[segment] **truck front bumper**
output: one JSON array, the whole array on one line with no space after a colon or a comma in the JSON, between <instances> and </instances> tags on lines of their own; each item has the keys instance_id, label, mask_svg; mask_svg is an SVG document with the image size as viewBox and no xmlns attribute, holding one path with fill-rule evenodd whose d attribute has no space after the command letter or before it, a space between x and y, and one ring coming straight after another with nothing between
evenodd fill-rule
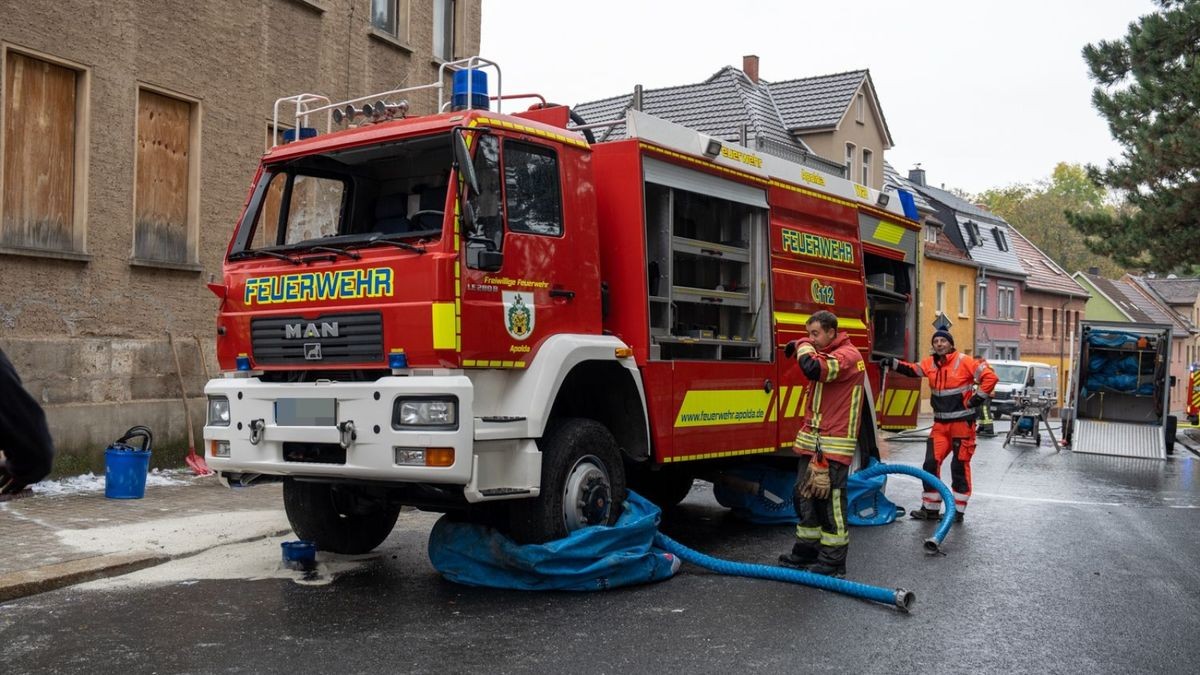
<instances>
[{"instance_id":1,"label":"truck front bumper","mask_svg":"<svg viewBox=\"0 0 1200 675\"><path fill-rule=\"evenodd\" d=\"M286 383L264 382L256 378L226 378L210 380L205 389L207 397L226 397L229 402L229 425L215 425L208 419L203 431L205 459L211 468L220 473L260 474L350 480L426 483L468 486L472 481L474 460L473 384L463 375L428 377L388 376L372 382L326 382ZM411 427L392 424L397 399L450 399L455 400L456 424L442 427ZM290 408L312 406L335 411L335 424L314 426L280 423L279 402ZM427 451L435 447L444 459L446 448L453 451L453 461L444 467L398 463L397 449ZM306 455L301 449L317 449ZM221 445L228 442L227 454Z\"/></svg>"}]
</instances>

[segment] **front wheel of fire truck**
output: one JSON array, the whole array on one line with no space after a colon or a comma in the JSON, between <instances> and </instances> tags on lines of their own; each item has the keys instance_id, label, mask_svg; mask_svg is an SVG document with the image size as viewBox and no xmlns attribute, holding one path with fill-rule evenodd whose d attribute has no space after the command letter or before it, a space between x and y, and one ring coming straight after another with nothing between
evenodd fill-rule
<instances>
[{"instance_id":1,"label":"front wheel of fire truck","mask_svg":"<svg viewBox=\"0 0 1200 675\"><path fill-rule=\"evenodd\" d=\"M541 492L539 497L514 503L511 510L510 533L513 539L522 543L541 543L564 537L571 532L591 525L613 525L620 515L626 492L625 473L616 441L610 431L597 421L581 418L568 418L550 427L539 444L543 456Z\"/></svg>"},{"instance_id":2,"label":"front wheel of fire truck","mask_svg":"<svg viewBox=\"0 0 1200 675\"><path fill-rule=\"evenodd\" d=\"M284 482L283 495L286 514L295 533L300 539L314 542L319 550L343 554L360 554L369 552L383 542L392 530L399 515L400 507L389 503L384 495L372 495L357 487L288 479Z\"/></svg>"}]
</instances>

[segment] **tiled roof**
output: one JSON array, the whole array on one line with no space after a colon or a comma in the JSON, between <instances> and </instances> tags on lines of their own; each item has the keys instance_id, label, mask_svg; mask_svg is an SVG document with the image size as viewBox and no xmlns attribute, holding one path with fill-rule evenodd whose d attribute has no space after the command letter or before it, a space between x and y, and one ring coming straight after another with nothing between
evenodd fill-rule
<instances>
[{"instance_id":1,"label":"tiled roof","mask_svg":"<svg viewBox=\"0 0 1200 675\"><path fill-rule=\"evenodd\" d=\"M1014 227L1010 225L1009 230L1011 234L1012 247L1027 274L1025 283L1030 289L1076 297L1090 297L1089 293L1081 286L1062 268L1040 249L1025 237Z\"/></svg>"},{"instance_id":2,"label":"tiled roof","mask_svg":"<svg viewBox=\"0 0 1200 675\"><path fill-rule=\"evenodd\" d=\"M1146 283L1169 303L1173 305L1180 304L1194 305L1200 293L1200 278L1144 278Z\"/></svg>"},{"instance_id":3,"label":"tiled roof","mask_svg":"<svg viewBox=\"0 0 1200 675\"><path fill-rule=\"evenodd\" d=\"M854 96L868 76L868 70L860 70L828 75L770 83L769 86L779 108L782 118L789 129L804 131L836 127L853 101Z\"/></svg>"},{"instance_id":4,"label":"tiled roof","mask_svg":"<svg viewBox=\"0 0 1200 675\"><path fill-rule=\"evenodd\" d=\"M1127 274L1121 280L1128 289L1126 296L1130 301L1137 302L1140 308L1157 323L1168 324L1172 326L1173 336L1189 336L1192 327L1190 320L1186 319L1167 305L1158 294L1148 287L1142 278Z\"/></svg>"},{"instance_id":5,"label":"tiled roof","mask_svg":"<svg viewBox=\"0 0 1200 675\"><path fill-rule=\"evenodd\" d=\"M1140 308L1138 302L1130 300L1126 293L1127 288L1124 284L1096 275L1080 272L1082 276L1104 296L1117 306L1131 321L1141 323L1156 323L1156 321Z\"/></svg>"},{"instance_id":6,"label":"tiled roof","mask_svg":"<svg viewBox=\"0 0 1200 675\"><path fill-rule=\"evenodd\" d=\"M944 223L947 229L956 228L956 232L951 234L956 243L963 242L968 255L986 269L1005 274L1024 277L1026 273L1012 247L1008 223L1001 218L947 191L925 185L917 185L913 182L914 187L932 202L941 204L948 210L950 222ZM972 226L978 230L978 240L973 243L968 233ZM1008 250L1001 249L1000 240L1008 242Z\"/></svg>"},{"instance_id":7,"label":"tiled roof","mask_svg":"<svg viewBox=\"0 0 1200 675\"><path fill-rule=\"evenodd\" d=\"M747 125L748 143L760 138L807 152L812 151L804 142L787 131L776 109L769 90L750 81L740 70L727 65L704 82L666 88L644 90L642 96L642 111L693 129L722 140L739 141L741 134L741 124ZM574 109L588 124L622 119L632 101L632 93L620 96L577 104ZM619 139L625 136L624 124L619 124L611 128L594 130L597 139Z\"/></svg>"}]
</instances>

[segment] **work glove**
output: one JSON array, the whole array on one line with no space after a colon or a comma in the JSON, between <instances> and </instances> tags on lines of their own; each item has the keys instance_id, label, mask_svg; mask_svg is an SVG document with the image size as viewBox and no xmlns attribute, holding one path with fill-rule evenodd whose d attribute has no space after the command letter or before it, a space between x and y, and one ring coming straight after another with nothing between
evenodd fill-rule
<instances>
[{"instance_id":1,"label":"work glove","mask_svg":"<svg viewBox=\"0 0 1200 675\"><path fill-rule=\"evenodd\" d=\"M785 346L784 353L785 351L785 357L790 360L795 358L796 348L796 341L789 341Z\"/></svg>"},{"instance_id":2,"label":"work glove","mask_svg":"<svg viewBox=\"0 0 1200 675\"><path fill-rule=\"evenodd\" d=\"M898 364L898 360L894 357L883 357L879 362L879 367L890 370L895 370Z\"/></svg>"},{"instance_id":3,"label":"work glove","mask_svg":"<svg viewBox=\"0 0 1200 675\"><path fill-rule=\"evenodd\" d=\"M987 397L981 395L976 393L969 399L967 405L971 408L977 408L981 406L988 401Z\"/></svg>"},{"instance_id":4,"label":"work glove","mask_svg":"<svg viewBox=\"0 0 1200 675\"><path fill-rule=\"evenodd\" d=\"M828 465L815 459L809 462L804 484L801 489L801 497L822 500L827 499L831 492L831 484Z\"/></svg>"}]
</instances>

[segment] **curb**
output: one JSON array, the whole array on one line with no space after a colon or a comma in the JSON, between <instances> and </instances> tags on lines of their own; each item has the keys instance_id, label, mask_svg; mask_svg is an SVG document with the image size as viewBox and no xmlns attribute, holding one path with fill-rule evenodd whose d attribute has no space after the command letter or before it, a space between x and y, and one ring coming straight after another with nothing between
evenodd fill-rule
<instances>
[{"instance_id":1,"label":"curb","mask_svg":"<svg viewBox=\"0 0 1200 675\"><path fill-rule=\"evenodd\" d=\"M92 580L133 572L168 561L171 557L152 554L109 554L64 562L12 573L0 577L0 603Z\"/></svg>"},{"instance_id":2,"label":"curb","mask_svg":"<svg viewBox=\"0 0 1200 675\"><path fill-rule=\"evenodd\" d=\"M224 545L241 543L285 535L291 532L289 528L238 538L227 539L207 548L176 555L166 555L150 553L111 554L89 557L0 575L0 604L13 600L99 579L123 575L179 559L187 558Z\"/></svg>"}]
</instances>

